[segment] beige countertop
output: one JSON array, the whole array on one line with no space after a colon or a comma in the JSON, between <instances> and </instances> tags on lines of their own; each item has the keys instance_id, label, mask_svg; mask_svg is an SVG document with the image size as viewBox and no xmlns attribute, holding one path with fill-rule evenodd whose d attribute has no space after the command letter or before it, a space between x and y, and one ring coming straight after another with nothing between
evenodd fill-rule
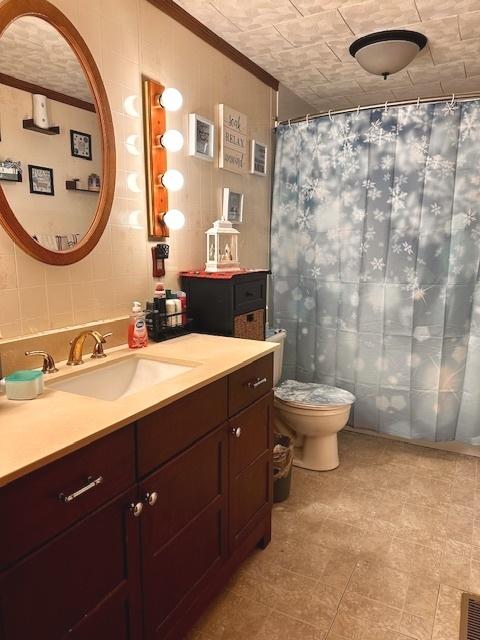
<instances>
[{"instance_id":1,"label":"beige countertop","mask_svg":"<svg viewBox=\"0 0 480 640\"><path fill-rule=\"evenodd\" d=\"M275 350L275 343L197 334L191 334L170 341L152 344L141 350L130 350L126 347L118 347L106 351L108 358L98 361L87 358L82 366L73 368L60 363L58 373L45 376L45 392L34 401L10 401L4 395L0 395L0 487L28 473L140 418L238 369ZM104 366L127 355L142 355L163 360L194 365L190 370L132 395L113 401L105 401L49 388L49 383L62 377L76 375L93 367Z\"/></svg>"}]
</instances>

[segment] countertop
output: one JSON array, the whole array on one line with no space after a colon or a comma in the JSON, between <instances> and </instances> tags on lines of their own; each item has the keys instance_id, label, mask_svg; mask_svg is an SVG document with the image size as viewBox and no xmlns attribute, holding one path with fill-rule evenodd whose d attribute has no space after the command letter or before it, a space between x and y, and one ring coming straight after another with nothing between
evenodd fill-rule
<instances>
[{"instance_id":1,"label":"countertop","mask_svg":"<svg viewBox=\"0 0 480 640\"><path fill-rule=\"evenodd\" d=\"M85 363L79 367L68 367L63 363L59 363L59 373L45 376L45 392L34 401L10 401L4 395L0 396L0 487L44 465L84 446L238 369L277 349L276 343L206 335L191 334L161 343L154 343L143 349L131 350L124 346L105 351L109 356L101 361L89 360L90 345L85 345ZM192 365L193 369L129 396L113 401L105 401L49 388L49 383L64 376L73 376L94 367L106 365L128 355L139 355Z\"/></svg>"}]
</instances>

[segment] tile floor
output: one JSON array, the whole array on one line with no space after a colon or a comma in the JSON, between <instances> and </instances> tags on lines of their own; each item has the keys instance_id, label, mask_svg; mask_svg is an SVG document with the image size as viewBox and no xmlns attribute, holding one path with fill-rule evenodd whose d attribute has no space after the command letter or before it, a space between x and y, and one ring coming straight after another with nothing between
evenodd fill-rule
<instances>
[{"instance_id":1,"label":"tile floor","mask_svg":"<svg viewBox=\"0 0 480 640\"><path fill-rule=\"evenodd\" d=\"M295 469L290 500L274 507L272 542L265 551L256 551L206 613L190 636L193 640L458 640L460 590L480 591L480 459L343 431L340 437L341 466L332 472L318 473Z\"/></svg>"}]
</instances>

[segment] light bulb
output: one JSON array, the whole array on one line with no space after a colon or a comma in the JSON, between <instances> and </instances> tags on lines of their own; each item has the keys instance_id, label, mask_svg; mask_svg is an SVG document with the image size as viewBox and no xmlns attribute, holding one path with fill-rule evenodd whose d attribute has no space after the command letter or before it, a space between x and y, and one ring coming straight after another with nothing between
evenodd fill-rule
<instances>
[{"instance_id":1,"label":"light bulb","mask_svg":"<svg viewBox=\"0 0 480 640\"><path fill-rule=\"evenodd\" d=\"M181 229L185 223L185 216L180 210L176 209L169 209L165 214L163 218L164 222L170 229L175 230Z\"/></svg>"},{"instance_id":2,"label":"light bulb","mask_svg":"<svg viewBox=\"0 0 480 640\"><path fill-rule=\"evenodd\" d=\"M164 107L168 111L178 111L181 107L183 103L183 98L181 92L174 88L166 88L159 98L160 105Z\"/></svg>"},{"instance_id":3,"label":"light bulb","mask_svg":"<svg viewBox=\"0 0 480 640\"><path fill-rule=\"evenodd\" d=\"M165 132L160 138L160 144L166 149L171 152L176 152L182 149L184 142L183 136L180 131L174 129L170 129Z\"/></svg>"},{"instance_id":4,"label":"light bulb","mask_svg":"<svg viewBox=\"0 0 480 640\"><path fill-rule=\"evenodd\" d=\"M183 187L184 183L184 178L181 172L177 170L173 169L168 169L162 177L161 181L166 188L171 191L179 191Z\"/></svg>"}]
</instances>

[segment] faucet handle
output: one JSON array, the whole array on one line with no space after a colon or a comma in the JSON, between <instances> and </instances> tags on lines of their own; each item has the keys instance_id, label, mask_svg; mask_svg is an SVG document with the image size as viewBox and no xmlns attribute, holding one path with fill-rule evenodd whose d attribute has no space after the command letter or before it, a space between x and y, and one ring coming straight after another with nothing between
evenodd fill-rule
<instances>
[{"instance_id":1,"label":"faucet handle","mask_svg":"<svg viewBox=\"0 0 480 640\"><path fill-rule=\"evenodd\" d=\"M102 358L106 357L103 346L106 342L106 339L114 334L110 332L105 334L98 334L100 340L95 342L92 355L91 356L92 359Z\"/></svg>"},{"instance_id":2,"label":"faucet handle","mask_svg":"<svg viewBox=\"0 0 480 640\"><path fill-rule=\"evenodd\" d=\"M51 355L44 351L40 350L34 350L32 351L26 351L25 354L27 356L43 356L43 361L42 372L51 374L57 372L58 370L56 367L54 359Z\"/></svg>"}]
</instances>

